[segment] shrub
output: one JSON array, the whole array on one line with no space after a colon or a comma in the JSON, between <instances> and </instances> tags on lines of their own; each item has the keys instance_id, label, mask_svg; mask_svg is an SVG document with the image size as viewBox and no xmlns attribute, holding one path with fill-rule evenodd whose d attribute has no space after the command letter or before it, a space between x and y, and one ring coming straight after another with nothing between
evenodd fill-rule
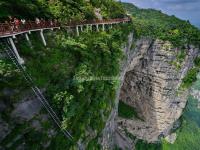
<instances>
[{"instance_id":1,"label":"shrub","mask_svg":"<svg viewBox=\"0 0 200 150\"><path fill-rule=\"evenodd\" d=\"M138 118L137 114L134 109L134 108L128 105L121 101L119 101L118 112L119 117L130 119L131 118Z\"/></svg>"},{"instance_id":2,"label":"shrub","mask_svg":"<svg viewBox=\"0 0 200 150\"><path fill-rule=\"evenodd\" d=\"M196 67L200 67L200 57L196 57L194 61L194 63Z\"/></svg>"},{"instance_id":3,"label":"shrub","mask_svg":"<svg viewBox=\"0 0 200 150\"><path fill-rule=\"evenodd\" d=\"M197 79L197 73L200 71L196 68L192 68L192 69L188 71L187 75L183 78L181 87L184 88L189 88Z\"/></svg>"}]
</instances>

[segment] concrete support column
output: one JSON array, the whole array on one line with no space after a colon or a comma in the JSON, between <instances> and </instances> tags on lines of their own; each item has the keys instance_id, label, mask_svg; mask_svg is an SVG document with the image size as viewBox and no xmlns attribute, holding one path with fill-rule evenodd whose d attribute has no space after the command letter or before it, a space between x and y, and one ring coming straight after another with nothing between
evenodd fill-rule
<instances>
[{"instance_id":1,"label":"concrete support column","mask_svg":"<svg viewBox=\"0 0 200 150\"><path fill-rule=\"evenodd\" d=\"M92 23L90 26L90 30L92 31Z\"/></svg>"},{"instance_id":2,"label":"concrete support column","mask_svg":"<svg viewBox=\"0 0 200 150\"><path fill-rule=\"evenodd\" d=\"M30 40L27 33L25 33L26 40L30 43Z\"/></svg>"},{"instance_id":3,"label":"concrete support column","mask_svg":"<svg viewBox=\"0 0 200 150\"><path fill-rule=\"evenodd\" d=\"M67 31L67 35L68 33L69 35L70 27L66 27Z\"/></svg>"},{"instance_id":4,"label":"concrete support column","mask_svg":"<svg viewBox=\"0 0 200 150\"><path fill-rule=\"evenodd\" d=\"M102 30L105 31L105 24L102 24Z\"/></svg>"},{"instance_id":5,"label":"concrete support column","mask_svg":"<svg viewBox=\"0 0 200 150\"><path fill-rule=\"evenodd\" d=\"M89 30L89 25L87 23L86 28L87 33Z\"/></svg>"},{"instance_id":6,"label":"concrete support column","mask_svg":"<svg viewBox=\"0 0 200 150\"><path fill-rule=\"evenodd\" d=\"M46 41L44 37L43 30L41 30L40 33L40 35L42 39L42 41L45 47L47 45L46 42Z\"/></svg>"},{"instance_id":7,"label":"concrete support column","mask_svg":"<svg viewBox=\"0 0 200 150\"><path fill-rule=\"evenodd\" d=\"M12 39L16 39L16 36L15 35L11 36L14 38Z\"/></svg>"},{"instance_id":8,"label":"concrete support column","mask_svg":"<svg viewBox=\"0 0 200 150\"><path fill-rule=\"evenodd\" d=\"M112 29L112 22L110 28Z\"/></svg>"},{"instance_id":9,"label":"concrete support column","mask_svg":"<svg viewBox=\"0 0 200 150\"><path fill-rule=\"evenodd\" d=\"M15 56L16 56L19 63L22 64L24 63L24 60L20 57L16 47L12 38L9 38L10 43L15 54Z\"/></svg>"},{"instance_id":10,"label":"concrete support column","mask_svg":"<svg viewBox=\"0 0 200 150\"><path fill-rule=\"evenodd\" d=\"M99 33L99 26L100 25L96 24L96 28Z\"/></svg>"},{"instance_id":11,"label":"concrete support column","mask_svg":"<svg viewBox=\"0 0 200 150\"><path fill-rule=\"evenodd\" d=\"M83 32L83 25L79 26L81 27L81 32Z\"/></svg>"},{"instance_id":12,"label":"concrete support column","mask_svg":"<svg viewBox=\"0 0 200 150\"><path fill-rule=\"evenodd\" d=\"M30 46L32 46L31 42L27 33L25 33L26 40L27 40Z\"/></svg>"},{"instance_id":13,"label":"concrete support column","mask_svg":"<svg viewBox=\"0 0 200 150\"><path fill-rule=\"evenodd\" d=\"M80 27L76 26L76 31L78 37L79 35L79 28Z\"/></svg>"}]
</instances>

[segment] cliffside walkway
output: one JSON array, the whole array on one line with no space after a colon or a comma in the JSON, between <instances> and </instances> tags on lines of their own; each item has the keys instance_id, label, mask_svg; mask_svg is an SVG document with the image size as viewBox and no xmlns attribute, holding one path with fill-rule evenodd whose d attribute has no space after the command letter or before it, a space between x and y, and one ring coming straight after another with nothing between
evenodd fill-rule
<instances>
[{"instance_id":1,"label":"cliffside walkway","mask_svg":"<svg viewBox=\"0 0 200 150\"><path fill-rule=\"evenodd\" d=\"M105 31L105 25L110 26L111 29L112 27L112 25L115 24L125 23L130 21L132 20L128 17L126 18L109 19L99 20L87 20L79 22L70 22L62 24L57 22L58 21L48 21L42 20L38 23L35 21L28 21L24 24L21 23L19 26L16 26L12 24L6 23L0 23L0 39L8 39L16 56L19 63L23 65L24 61L20 56L13 40L14 37L15 39L17 35L25 35L26 40L30 43L31 43L28 34L31 34L31 32L39 32L41 37L41 39L45 47L47 45L43 32L45 30L51 30L63 28L67 28L67 29L71 28L75 28L76 30L77 36L79 36L80 32L81 32L85 29L86 31L93 30L93 26L97 28L96 29L95 31L99 32L101 28L102 31Z\"/></svg>"},{"instance_id":2,"label":"cliffside walkway","mask_svg":"<svg viewBox=\"0 0 200 150\"><path fill-rule=\"evenodd\" d=\"M0 43L3 49L6 53L15 66L19 69L22 74L24 78L31 88L31 89L35 95L42 104L44 108L45 108L52 119L58 127L69 140L73 141L73 137L70 132L62 128L62 123L61 121L51 106L48 101L37 86L34 83L30 74L28 74L26 70L22 64L24 63L23 59L20 57L14 42L12 38L16 38L16 34L17 35L25 34L26 39L30 42L28 35L29 34L34 31L39 31L44 44L46 47L46 44L43 33L43 30L50 30L64 28L76 28L77 33L79 36L79 30L83 32L83 27L86 26L86 30L92 30L92 26L96 26L96 31L100 30L99 26L101 26L103 31L105 30L105 25L109 25L116 24L128 22L130 21L130 18L124 18L120 19L98 20L88 21L76 22L72 22L62 25L58 24L60 23L54 22L44 21L39 24L36 24L36 22L29 22L16 28L14 26L7 24L1 24L0 22ZM78 149L82 150L82 148L81 143L77 143Z\"/></svg>"},{"instance_id":3,"label":"cliffside walkway","mask_svg":"<svg viewBox=\"0 0 200 150\"><path fill-rule=\"evenodd\" d=\"M65 28L70 28L77 27L75 28L79 30L79 27L83 32L83 26L87 26L87 30L88 29L93 26L96 26L97 28L97 32L99 29L99 25L102 25L102 30L105 30L105 25L109 25L122 23L129 22L130 20L130 18L116 18L118 19L113 19L95 20L89 20L78 22L69 22L61 25L60 23L52 21L42 21L39 23L34 22L36 21L27 21L27 23L23 24L21 24L17 27L8 23L0 23L0 38L10 37L14 37L14 39L16 35L18 35L26 33L30 33L34 31L52 30L58 28L56 29Z\"/></svg>"}]
</instances>

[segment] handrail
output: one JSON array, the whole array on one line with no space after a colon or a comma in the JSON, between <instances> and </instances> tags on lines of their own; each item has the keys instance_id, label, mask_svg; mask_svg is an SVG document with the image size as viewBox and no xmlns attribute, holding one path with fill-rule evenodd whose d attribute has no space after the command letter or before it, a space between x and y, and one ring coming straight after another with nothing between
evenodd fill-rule
<instances>
[{"instance_id":1,"label":"handrail","mask_svg":"<svg viewBox=\"0 0 200 150\"><path fill-rule=\"evenodd\" d=\"M15 23L0 23L0 37L3 36L16 34L22 32L26 32L33 30L49 28L58 28L62 25L56 21L48 21L42 20L38 23L34 21L27 21L25 24L21 23L18 25L13 24ZM109 24L114 23L129 22L130 20L130 18L126 17L128 18L119 18L113 19L95 20L86 20L78 22L76 21L71 21L67 23L64 24L65 26L74 27L78 25L95 24Z\"/></svg>"},{"instance_id":2,"label":"handrail","mask_svg":"<svg viewBox=\"0 0 200 150\"><path fill-rule=\"evenodd\" d=\"M73 21L66 24L66 25L73 26L79 25L92 24L105 24L114 23L129 22L130 20L130 18L119 18L115 19L111 19L97 20L87 20L79 22L75 21L77 22L74 21L73 23Z\"/></svg>"},{"instance_id":3,"label":"handrail","mask_svg":"<svg viewBox=\"0 0 200 150\"><path fill-rule=\"evenodd\" d=\"M39 23L37 23L33 21L27 21L25 24L15 25L12 23L13 24L5 23L0 23L0 36L6 35L9 34L19 33L20 32L33 30L47 28L53 28L61 26L58 24L60 23L48 21L42 21Z\"/></svg>"}]
</instances>

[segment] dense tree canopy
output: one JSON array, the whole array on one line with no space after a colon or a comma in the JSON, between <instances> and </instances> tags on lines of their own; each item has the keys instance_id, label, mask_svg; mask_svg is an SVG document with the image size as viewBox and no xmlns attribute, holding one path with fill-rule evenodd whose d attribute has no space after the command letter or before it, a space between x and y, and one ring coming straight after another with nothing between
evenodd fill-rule
<instances>
[{"instance_id":1,"label":"dense tree canopy","mask_svg":"<svg viewBox=\"0 0 200 150\"><path fill-rule=\"evenodd\" d=\"M102 14L104 18L110 18L123 17L125 13L125 12L121 4L113 0L104 1L102 0L93 0L89 1L81 0L16 0L18 1L12 0L1 0L0 5L0 20L4 20L9 16L13 16L25 18L30 19L34 19L35 17L50 18L56 18L64 20L71 20L69 19L76 20L89 19L93 19L95 18L94 11L95 8L100 8Z\"/></svg>"}]
</instances>

